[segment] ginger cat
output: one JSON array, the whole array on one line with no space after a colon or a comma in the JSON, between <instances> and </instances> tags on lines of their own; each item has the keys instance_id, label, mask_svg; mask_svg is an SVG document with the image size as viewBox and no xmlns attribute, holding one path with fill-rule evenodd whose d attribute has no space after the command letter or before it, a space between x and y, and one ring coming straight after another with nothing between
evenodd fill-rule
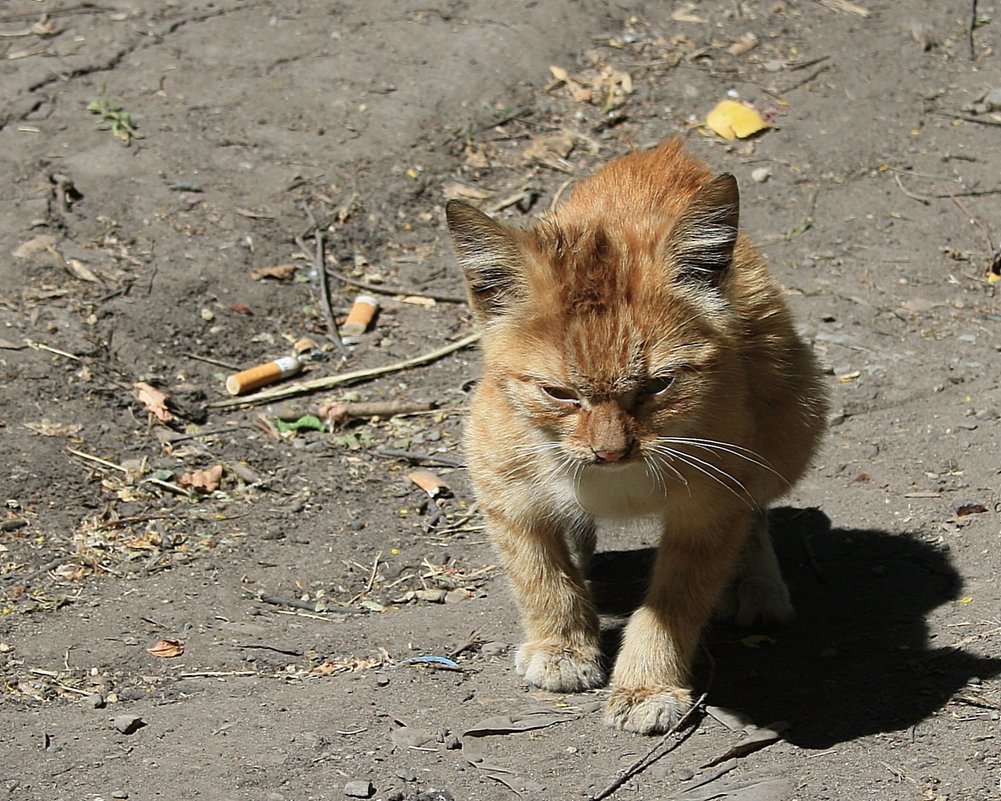
<instances>
[{"instance_id":1,"label":"ginger cat","mask_svg":"<svg viewBox=\"0 0 1001 801\"><path fill-rule=\"evenodd\" d=\"M484 374L472 404L466 435L467 457L480 506L514 587L527 638L517 651L516 670L531 684L553 691L579 691L602 686L608 676L599 643L599 619L585 580L599 520L640 517L659 529L658 553L645 600L630 618L613 671L605 719L615 727L648 734L669 729L691 707L690 673L701 630L718 604L743 624L786 621L793 614L767 530L765 509L807 469L827 419L825 392L812 354L795 333L788 308L758 252L738 229L738 187L731 174L714 177L674 139L653 150L616 158L578 186L567 201L527 230L510 228L457 200L447 204L448 225L483 337Z\"/></svg>"}]
</instances>

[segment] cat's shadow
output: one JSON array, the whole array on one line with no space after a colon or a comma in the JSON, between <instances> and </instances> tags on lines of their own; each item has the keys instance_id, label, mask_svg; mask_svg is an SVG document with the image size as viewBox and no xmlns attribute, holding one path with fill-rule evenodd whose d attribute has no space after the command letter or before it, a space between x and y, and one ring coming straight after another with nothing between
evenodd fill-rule
<instances>
[{"instance_id":1,"label":"cat's shadow","mask_svg":"<svg viewBox=\"0 0 1001 801\"><path fill-rule=\"evenodd\" d=\"M973 679L993 677L1001 673L1001 660L979 657L930 639L926 616L939 606L958 601L962 584L945 551L914 537L878 531L831 528L829 519L821 511L781 508L771 511L771 529L797 613L796 621L780 631L744 630L716 622L705 632L704 641L713 659L700 658L695 683L697 692L708 689L708 703L739 711L761 726L783 720L791 723L786 739L805 748L824 748L873 733L905 730L932 715ZM625 615L639 604L654 555L653 549L596 553L591 568L592 587L602 614ZM609 653L617 647L617 628L608 628ZM961 628L948 641L962 638Z\"/></svg>"}]
</instances>

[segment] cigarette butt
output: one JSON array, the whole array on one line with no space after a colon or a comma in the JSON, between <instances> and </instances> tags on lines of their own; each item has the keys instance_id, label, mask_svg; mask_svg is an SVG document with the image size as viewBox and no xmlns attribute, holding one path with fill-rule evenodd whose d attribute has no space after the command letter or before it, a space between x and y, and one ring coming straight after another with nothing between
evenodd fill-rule
<instances>
[{"instance_id":1,"label":"cigarette butt","mask_svg":"<svg viewBox=\"0 0 1001 801\"><path fill-rule=\"evenodd\" d=\"M378 301L370 295L358 295L344 323L341 327L341 334L345 336L357 336L365 332L373 319L378 308Z\"/></svg>"},{"instance_id":2,"label":"cigarette butt","mask_svg":"<svg viewBox=\"0 0 1001 801\"><path fill-rule=\"evenodd\" d=\"M281 358L240 372L227 377L225 385L228 392L232 395L239 395L268 384L273 383L283 378L294 375L301 370L301 363L295 356Z\"/></svg>"}]
</instances>

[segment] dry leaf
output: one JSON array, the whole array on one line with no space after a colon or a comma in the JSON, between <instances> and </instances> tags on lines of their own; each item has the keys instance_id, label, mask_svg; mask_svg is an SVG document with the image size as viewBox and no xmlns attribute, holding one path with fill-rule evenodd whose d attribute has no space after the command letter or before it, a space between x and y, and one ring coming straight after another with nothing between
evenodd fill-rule
<instances>
[{"instance_id":1,"label":"dry leaf","mask_svg":"<svg viewBox=\"0 0 1001 801\"><path fill-rule=\"evenodd\" d=\"M145 382L138 382L134 384L135 398L152 414L161 422L167 423L173 420L173 415L167 407L168 395Z\"/></svg>"},{"instance_id":2,"label":"dry leaf","mask_svg":"<svg viewBox=\"0 0 1001 801\"><path fill-rule=\"evenodd\" d=\"M734 56L740 56L757 46L758 42L757 36L751 32L747 32L727 48L727 53Z\"/></svg>"},{"instance_id":3,"label":"dry leaf","mask_svg":"<svg viewBox=\"0 0 1001 801\"><path fill-rule=\"evenodd\" d=\"M481 189L457 182L449 182L444 184L442 190L446 199L457 199L484 200L491 197L493 193L487 190Z\"/></svg>"},{"instance_id":4,"label":"dry leaf","mask_svg":"<svg viewBox=\"0 0 1001 801\"><path fill-rule=\"evenodd\" d=\"M54 423L46 419L36 422L27 422L23 425L37 434L48 437L60 436L71 437L76 435L81 429L81 425L77 424L59 423Z\"/></svg>"},{"instance_id":5,"label":"dry leaf","mask_svg":"<svg viewBox=\"0 0 1001 801\"><path fill-rule=\"evenodd\" d=\"M210 493L218 489L223 473L223 469L222 465L216 465L212 467L204 470L198 470L183 474L178 483L184 487L188 487L198 492Z\"/></svg>"},{"instance_id":6,"label":"dry leaf","mask_svg":"<svg viewBox=\"0 0 1001 801\"><path fill-rule=\"evenodd\" d=\"M12 255L17 258L30 258L37 253L47 251L55 246L57 240L55 236L47 234L42 234L24 242L13 251Z\"/></svg>"},{"instance_id":7,"label":"dry leaf","mask_svg":"<svg viewBox=\"0 0 1001 801\"><path fill-rule=\"evenodd\" d=\"M79 260L74 258L66 259L65 265L67 270L75 277L86 282L97 283L102 283L99 277L88 267Z\"/></svg>"},{"instance_id":8,"label":"dry leaf","mask_svg":"<svg viewBox=\"0 0 1001 801\"><path fill-rule=\"evenodd\" d=\"M723 100L706 116L706 125L716 133L728 140L742 139L771 127L758 112L751 107L732 100Z\"/></svg>"},{"instance_id":9,"label":"dry leaf","mask_svg":"<svg viewBox=\"0 0 1001 801\"><path fill-rule=\"evenodd\" d=\"M706 23L705 19L695 14L696 3L687 3L672 12L671 19L675 21L702 24Z\"/></svg>"},{"instance_id":10,"label":"dry leaf","mask_svg":"<svg viewBox=\"0 0 1001 801\"><path fill-rule=\"evenodd\" d=\"M430 471L424 470L416 470L406 475L408 479L426 492L432 498L436 498L443 492L448 490L448 485L440 479L437 475Z\"/></svg>"},{"instance_id":11,"label":"dry leaf","mask_svg":"<svg viewBox=\"0 0 1001 801\"><path fill-rule=\"evenodd\" d=\"M151 647L147 648L147 652L156 657L161 658L171 658L181 656L184 652L184 646L180 641L172 639L161 639Z\"/></svg>"},{"instance_id":12,"label":"dry leaf","mask_svg":"<svg viewBox=\"0 0 1001 801\"><path fill-rule=\"evenodd\" d=\"M288 280L292 278L296 270L296 265L291 263L287 263L278 265L265 267L255 268L251 270L251 276L253 280L263 280L269 278L280 280Z\"/></svg>"},{"instance_id":13,"label":"dry leaf","mask_svg":"<svg viewBox=\"0 0 1001 801\"><path fill-rule=\"evenodd\" d=\"M533 137L530 145L523 153L523 157L529 161L548 161L554 158L566 158L573 151L575 144L575 137L566 131L546 136Z\"/></svg>"}]
</instances>

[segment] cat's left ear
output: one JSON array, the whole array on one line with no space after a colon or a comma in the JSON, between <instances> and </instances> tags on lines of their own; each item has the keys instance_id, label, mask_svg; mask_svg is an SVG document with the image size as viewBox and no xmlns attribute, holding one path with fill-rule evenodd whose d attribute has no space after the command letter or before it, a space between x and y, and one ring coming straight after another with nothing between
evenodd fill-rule
<instances>
[{"instance_id":1,"label":"cat's left ear","mask_svg":"<svg viewBox=\"0 0 1001 801\"><path fill-rule=\"evenodd\" d=\"M522 254L513 231L467 203L451 199L446 205L446 215L450 233L459 264L465 276L472 308L477 317L482 321L509 311L512 305L521 297L523 288L520 269Z\"/></svg>"},{"instance_id":2,"label":"cat's left ear","mask_svg":"<svg viewBox=\"0 0 1001 801\"><path fill-rule=\"evenodd\" d=\"M737 182L732 174L726 173L715 178L699 189L675 223L668 240L668 253L674 265L678 279L717 287L732 263L737 236L739 219L739 192Z\"/></svg>"}]
</instances>

